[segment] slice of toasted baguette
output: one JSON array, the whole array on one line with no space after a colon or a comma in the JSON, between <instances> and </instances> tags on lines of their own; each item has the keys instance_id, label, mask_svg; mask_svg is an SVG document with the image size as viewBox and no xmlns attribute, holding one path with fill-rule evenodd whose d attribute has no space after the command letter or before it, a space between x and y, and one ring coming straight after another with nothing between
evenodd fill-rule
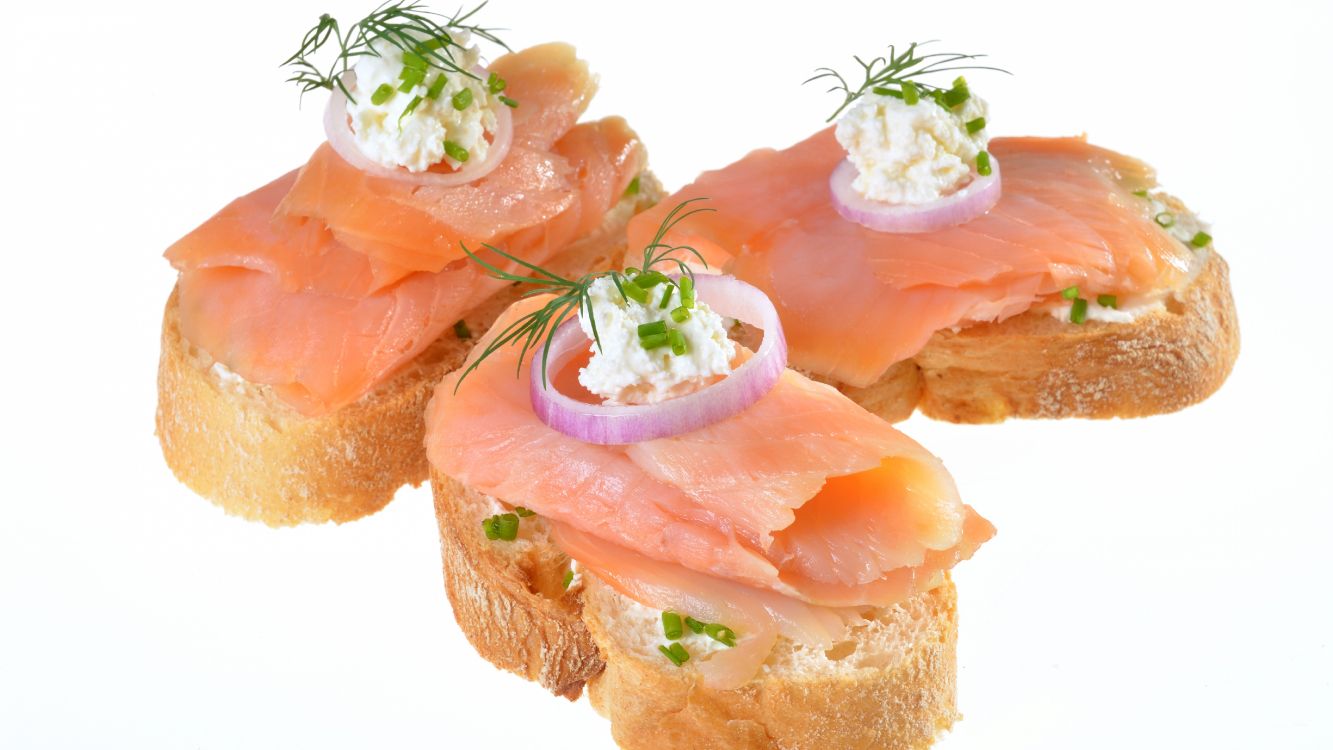
<instances>
[{"instance_id":1,"label":"slice of toasted baguette","mask_svg":"<svg viewBox=\"0 0 1333 750\"><path fill-rule=\"evenodd\" d=\"M875 610L853 628L847 640L826 651L813 651L781 640L759 678L739 691L718 691L705 688L690 665L678 669L655 650L662 641L659 615L623 597L585 573L568 591L563 584L571 562L551 541L544 520L537 516L521 519L518 539L511 542L486 540L481 520L508 509L497 501L433 470L431 476L441 540L446 589L460 629L485 659L573 700L587 682L594 706L611 720L614 739L625 748L924 748L957 718L954 701L956 628L955 593L951 582L897 606Z\"/></svg>"},{"instance_id":2,"label":"slice of toasted baguette","mask_svg":"<svg viewBox=\"0 0 1333 750\"><path fill-rule=\"evenodd\" d=\"M1175 411L1204 400L1221 386L1230 372L1239 351L1239 330L1225 261L1212 250L1204 250L1199 271L1186 285L1167 296L1161 309L1149 311L1127 324L1092 321L1077 325L1038 311L1029 311L999 323L985 323L937 332L913 359L893 365L876 383L860 388L825 379L868 410L892 422L908 418L916 408L932 418L961 423L989 423L1011 418L1092 418L1137 417Z\"/></svg>"},{"instance_id":3,"label":"slice of toasted baguette","mask_svg":"<svg viewBox=\"0 0 1333 750\"><path fill-rule=\"evenodd\" d=\"M401 485L424 482L429 471L424 451L424 409L439 378L461 364L475 340L522 291L510 286L464 316L472 337L463 340L450 330L396 374L355 403L324 416L303 417L265 388L216 371L209 355L192 346L180 334L176 292L168 299L163 322L156 429L168 465L182 482L229 513L275 526L324 521L345 522L376 512L387 504ZM601 226L563 251L547 267L575 275L608 266L623 255L626 222L636 213L654 204L662 195L661 185L649 172L640 177L638 193L623 199L606 214Z\"/></svg>"}]
</instances>

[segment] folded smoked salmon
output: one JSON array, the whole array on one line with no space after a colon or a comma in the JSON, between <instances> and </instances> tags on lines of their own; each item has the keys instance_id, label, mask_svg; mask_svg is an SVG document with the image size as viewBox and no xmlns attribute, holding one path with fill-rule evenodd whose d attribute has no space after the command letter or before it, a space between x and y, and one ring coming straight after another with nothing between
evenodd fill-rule
<instances>
[{"instance_id":1,"label":"folded smoked salmon","mask_svg":"<svg viewBox=\"0 0 1333 750\"><path fill-rule=\"evenodd\" d=\"M568 44L547 44L504 55L488 67L493 81L501 81L512 110L512 142L494 170L470 182L441 186L368 173L347 162L326 142L304 166L237 200L170 247L165 256L181 272L164 331L158 428L169 462L184 481L233 512L274 523L353 518L382 506L398 485L424 480L420 412L433 379L460 360L474 325L482 330L499 310L475 313L508 287L466 260L463 247L495 246L536 262L564 262L573 269L595 267L617 252L627 217L651 202L655 190L641 142L622 118L577 122L595 91L594 77Z\"/></svg>"},{"instance_id":2,"label":"folded smoked salmon","mask_svg":"<svg viewBox=\"0 0 1333 750\"><path fill-rule=\"evenodd\" d=\"M476 370L460 385L457 372L442 380L427 411L427 450L433 470L470 490L536 514L556 546L597 579L639 605L717 625L730 647L686 657L712 690L735 689L753 680L780 637L809 649L829 649L868 608L894 607L944 584L947 571L993 535L993 527L961 501L950 475L932 454L832 388L787 369L767 393L742 412L690 432L624 445L592 444L552 428L534 413L527 378L516 378L520 348L500 347L476 363L486 339L472 352ZM496 323L495 332L541 304L540 298L517 303Z\"/></svg>"},{"instance_id":3,"label":"folded smoked salmon","mask_svg":"<svg viewBox=\"0 0 1333 750\"><path fill-rule=\"evenodd\" d=\"M898 419L909 413L920 391L928 406L933 388L953 387L952 404L935 403L936 415L961 421L989 421L1007 416L1095 416L1134 415L1178 408L1203 398L1222 382L1236 353L1236 331L1224 265L1211 249L1211 240L1176 200L1157 191L1154 172L1142 162L1074 138L995 138L989 150L1003 171L1003 192L988 213L956 226L920 233L882 233L843 218L830 200L829 176L848 155L829 128L785 150L760 149L722 170L706 172L661 205L706 195L718 212L672 230L664 241L697 247L712 264L767 291L781 314L795 367L841 387L869 404L874 387L910 369L908 408L885 407ZM629 248L649 238L665 210L659 207L631 221ZM1125 380L1100 365L1118 351ZM1130 350L1164 353L1156 359L1125 360ZM1196 303L1187 298L1194 287L1208 296ZM1031 379L1036 396L1014 385ZM995 325L1027 314L1022 325ZM1167 318L1198 317L1173 327ZM1083 360L1083 372L1072 369L1070 359ZM1153 390L1173 394L1155 402ZM1143 386L1133 386L1134 369Z\"/></svg>"}]
</instances>

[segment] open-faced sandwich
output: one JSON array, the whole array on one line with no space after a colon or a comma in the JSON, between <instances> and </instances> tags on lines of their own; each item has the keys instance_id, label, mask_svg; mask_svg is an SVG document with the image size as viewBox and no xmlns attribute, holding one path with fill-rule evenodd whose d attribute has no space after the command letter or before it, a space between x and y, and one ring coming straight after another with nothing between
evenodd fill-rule
<instances>
[{"instance_id":1,"label":"open-faced sandwich","mask_svg":"<svg viewBox=\"0 0 1333 750\"><path fill-rule=\"evenodd\" d=\"M587 65L565 44L539 45L485 62L477 42L501 43L471 12L442 17L416 5L394 2L347 27L324 15L287 62L303 92L329 91L324 127L328 138L303 166L236 200L172 246L165 255L180 274L163 319L157 428L167 462L182 481L231 513L277 525L354 519L382 508L402 484L427 478L422 412L435 383L459 364L477 337L519 293L466 259L461 245L484 243L576 277L622 256L626 222L660 193L637 135L618 117L579 123L597 85ZM323 68L315 58L332 54Z\"/></svg>"},{"instance_id":2,"label":"open-faced sandwich","mask_svg":"<svg viewBox=\"0 0 1333 750\"><path fill-rule=\"evenodd\" d=\"M634 267L571 278L529 262L517 275L467 250L492 276L540 292L510 306L473 350L465 367L443 379L427 410L427 443L449 597L462 630L485 658L572 699L588 684L593 705L610 720L614 739L625 748L920 748L955 721L956 595L948 571L993 535L993 527L961 501L950 475L932 454L833 388L787 368L785 330L768 295L735 277L705 273L700 257L661 238L707 211L683 203L672 208ZM763 333L753 352L728 336L748 325Z\"/></svg>"},{"instance_id":3,"label":"open-faced sandwich","mask_svg":"<svg viewBox=\"0 0 1333 750\"><path fill-rule=\"evenodd\" d=\"M1225 262L1214 250L1208 228L1178 200L1158 188L1152 169L1137 160L1074 138L992 138L987 105L960 76L944 87L930 82L976 66L976 56L925 52L915 44L861 64L857 84L828 69L818 74L843 95L836 124L785 150L760 149L722 170L706 172L656 209L630 222L630 250L653 234L669 205L707 195L719 212L673 228L666 241L692 244L716 267L767 292L783 318L793 367L836 387L872 411L894 421L920 407L929 416L961 422L989 422L1011 417L1092 417L1139 416L1175 410L1204 399L1223 383L1238 353L1239 337Z\"/></svg>"}]
</instances>

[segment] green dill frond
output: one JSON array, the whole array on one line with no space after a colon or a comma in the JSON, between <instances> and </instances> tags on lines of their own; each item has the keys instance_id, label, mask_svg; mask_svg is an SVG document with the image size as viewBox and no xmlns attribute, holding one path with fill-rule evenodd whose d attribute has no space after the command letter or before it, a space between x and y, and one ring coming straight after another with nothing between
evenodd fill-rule
<instances>
[{"instance_id":1,"label":"green dill frond","mask_svg":"<svg viewBox=\"0 0 1333 750\"><path fill-rule=\"evenodd\" d=\"M326 14L321 15L316 25L306 32L297 51L281 64L294 72L286 81L296 83L304 94L317 89L338 89L354 103L355 98L342 79L360 56L379 56L374 43L384 42L404 52L419 56L432 67L478 79L473 71L464 69L455 61L454 52L463 48L453 39L456 33L465 32L508 49L507 45L494 33L498 30L474 24L471 19L487 4L483 2L470 11L447 16L426 9L420 2L386 2L344 31L336 19ZM335 49L334 58L321 68L313 59L326 47Z\"/></svg>"},{"instance_id":2,"label":"green dill frond","mask_svg":"<svg viewBox=\"0 0 1333 750\"><path fill-rule=\"evenodd\" d=\"M529 284L535 287L523 293L520 298L551 294L555 296L543 306L516 319L494 336L459 376L454 388L455 393L466 377L488 357L505 346L520 345L517 375L521 376L523 364L534 347L541 346L542 383L548 382L547 368L553 332L571 315L587 315L595 345L601 347L590 291L592 284L601 277L610 277L624 300L631 300L625 287L635 283L631 275L652 272L656 275L655 265L665 265L693 278L693 272L683 260L669 256L678 251L688 252L707 268L705 258L693 247L686 245L670 245L663 241L668 232L682 221L696 214L716 210L689 205L708 198L694 198L678 204L665 216L652 241L644 249L643 268L630 268L623 272L611 270L585 274L577 279L568 279L492 245L483 243L483 247L529 273L508 271L483 258L464 244L459 243L468 258L482 267L490 277L515 284Z\"/></svg>"},{"instance_id":3,"label":"green dill frond","mask_svg":"<svg viewBox=\"0 0 1333 750\"><path fill-rule=\"evenodd\" d=\"M890 44L888 57L877 57L867 62L858 56L853 56L863 75L863 81L855 88L836 70L826 67L816 69L816 74L803 83L809 83L819 80L829 80L833 82L828 92L843 92L844 100L826 121L831 122L849 106L867 92L876 89L895 89L899 94L903 83L910 82L927 94L946 89L919 80L924 76L951 71L974 70L988 70L1009 74L1007 70L991 66L964 64L957 64L986 57L986 55L973 55L958 53L942 53L917 54L919 48L932 42L912 42L901 54Z\"/></svg>"}]
</instances>

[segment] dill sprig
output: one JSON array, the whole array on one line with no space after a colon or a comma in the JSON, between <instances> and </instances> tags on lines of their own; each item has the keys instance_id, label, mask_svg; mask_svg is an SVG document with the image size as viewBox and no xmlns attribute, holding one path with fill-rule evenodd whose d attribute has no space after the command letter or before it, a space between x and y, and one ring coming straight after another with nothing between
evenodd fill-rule
<instances>
[{"instance_id":1,"label":"dill sprig","mask_svg":"<svg viewBox=\"0 0 1333 750\"><path fill-rule=\"evenodd\" d=\"M322 14L315 26L306 32L298 50L281 64L294 70L287 80L298 84L303 94L318 89L332 89L336 86L350 101L357 101L342 79L360 56L379 56L374 43L382 41L404 52L420 56L431 66L478 80L476 74L459 66L454 59L455 50L464 49L454 39L454 33L466 32L509 49L495 34L496 30L473 24L472 19L487 3L482 3L465 13L461 9L450 17L428 10L420 3L394 1L383 4L344 31L337 20L328 14ZM326 46L337 46L336 56L324 69L311 60Z\"/></svg>"},{"instance_id":2,"label":"dill sprig","mask_svg":"<svg viewBox=\"0 0 1333 750\"><path fill-rule=\"evenodd\" d=\"M932 95L947 89L921 81L921 77L936 73L965 70L989 70L1010 74L1007 70L991 66L958 64L963 61L980 59L987 56L956 53L941 53L918 54L918 48L932 42L912 42L901 54L890 44L888 57L877 57L867 62L858 56L853 56L863 73L863 82L854 89L840 73L830 67L816 68L816 74L803 83L830 78L833 82L828 92L841 91L844 95L844 101L826 121L831 122L849 106L869 91L881 89L875 93L885 93L887 89L901 95L903 83L910 83L925 93Z\"/></svg>"},{"instance_id":3,"label":"dill sprig","mask_svg":"<svg viewBox=\"0 0 1333 750\"><path fill-rule=\"evenodd\" d=\"M673 208L664 218L652 240L643 250L643 267L630 267L624 271L608 270L585 274L576 279L565 278L487 243L482 247L532 273L526 275L505 270L485 260L461 242L462 249L469 258L484 268L490 277L516 284L530 284L536 287L522 294L521 298L544 294L556 295L542 307L517 318L494 336L456 381L455 392L466 377L488 357L505 346L518 343L522 346L515 375L521 375L523 364L532 348L541 345L542 384L547 384L547 368L553 333L572 313L587 315L596 347L601 348L590 290L594 281L609 276L627 303L631 300L624 289L636 276L648 273L662 274L653 267L661 265L693 278L693 271L682 258L672 256L677 252L689 253L707 269L707 262L698 250L688 245L673 245L663 242L667 233L679 223L696 214L716 210L689 205L708 198L699 197L684 201Z\"/></svg>"}]
</instances>

